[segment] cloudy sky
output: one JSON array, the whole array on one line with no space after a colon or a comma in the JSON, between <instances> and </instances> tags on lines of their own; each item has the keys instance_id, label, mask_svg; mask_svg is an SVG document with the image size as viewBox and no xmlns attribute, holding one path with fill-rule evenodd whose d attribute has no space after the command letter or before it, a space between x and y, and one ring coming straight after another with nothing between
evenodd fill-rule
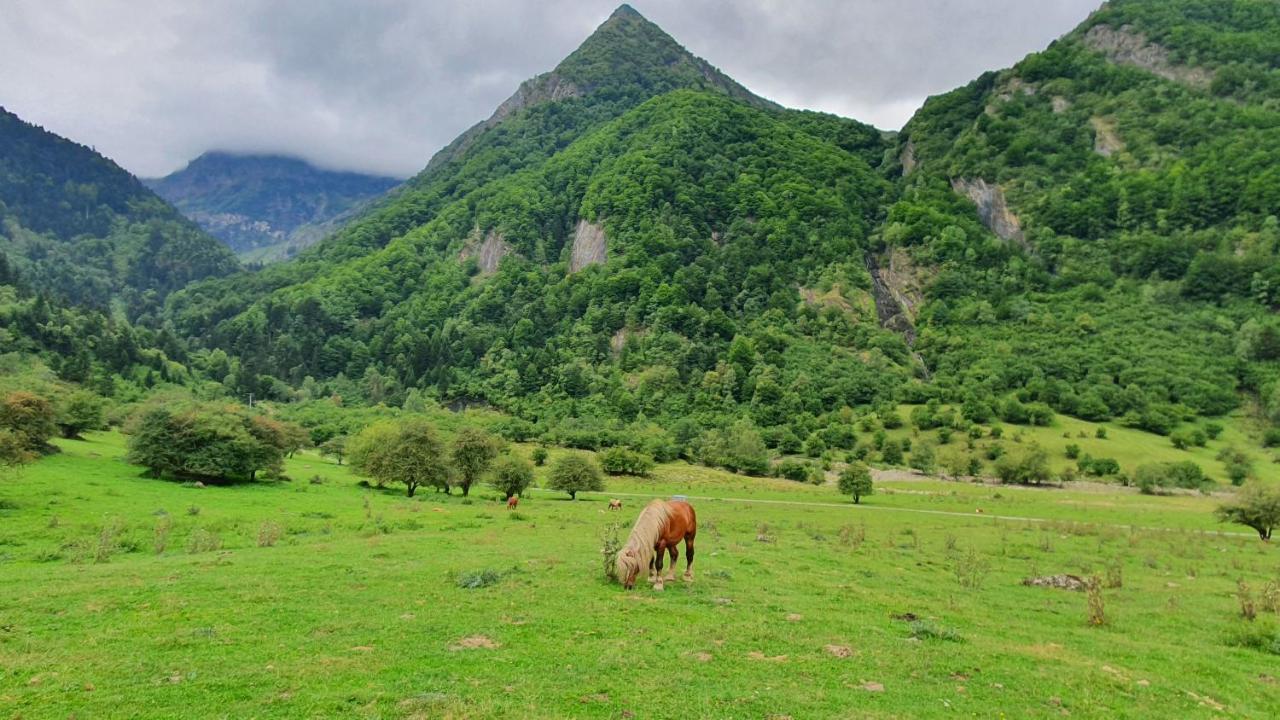
<instances>
[{"instance_id":1,"label":"cloudy sky","mask_svg":"<svg viewBox=\"0 0 1280 720\"><path fill-rule=\"evenodd\" d=\"M469 125L483 119L526 78L553 67L609 15L619 0L5 0L0 22L0 104L25 119L96 148L140 176L163 175L208 149L296 154L324 166L406 176L422 168L431 155ZM685 45L758 93L787 105L839 113L888 129L898 129L926 97L965 83L984 70L1005 67L1079 24L1101 0L631 0L633 6Z\"/></svg>"}]
</instances>

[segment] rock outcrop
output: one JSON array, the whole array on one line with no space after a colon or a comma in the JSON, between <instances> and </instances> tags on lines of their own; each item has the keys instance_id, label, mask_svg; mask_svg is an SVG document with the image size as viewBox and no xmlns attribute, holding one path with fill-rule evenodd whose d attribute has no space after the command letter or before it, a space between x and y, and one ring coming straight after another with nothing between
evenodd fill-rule
<instances>
[{"instance_id":1,"label":"rock outcrop","mask_svg":"<svg viewBox=\"0 0 1280 720\"><path fill-rule=\"evenodd\" d=\"M904 176L909 175L915 170L918 165L918 160L916 156L915 147L913 141L908 141L905 145L900 155L900 159L902 170Z\"/></svg>"},{"instance_id":2,"label":"rock outcrop","mask_svg":"<svg viewBox=\"0 0 1280 720\"><path fill-rule=\"evenodd\" d=\"M590 265L597 264L604 264L607 260L607 240L602 223L592 223L582 218L577 225L572 245L568 271L575 273Z\"/></svg>"},{"instance_id":3,"label":"rock outcrop","mask_svg":"<svg viewBox=\"0 0 1280 720\"><path fill-rule=\"evenodd\" d=\"M908 345L913 347L916 337L915 318L924 297L918 270L907 254L898 247L889 252L885 263L870 254L866 256L866 265L872 280L872 290L876 312L882 327L902 334Z\"/></svg>"},{"instance_id":4,"label":"rock outcrop","mask_svg":"<svg viewBox=\"0 0 1280 720\"><path fill-rule=\"evenodd\" d=\"M511 245L505 241L501 234L491 229L481 242L478 227L459 254L459 261L465 261L471 258L476 258L478 267L481 275L489 275L496 271L502 259L514 251Z\"/></svg>"},{"instance_id":5,"label":"rock outcrop","mask_svg":"<svg viewBox=\"0 0 1280 720\"><path fill-rule=\"evenodd\" d=\"M1104 157L1109 157L1116 153L1121 152L1125 149L1125 144L1119 136L1113 120L1096 116L1090 118L1090 122L1095 132L1094 151Z\"/></svg>"},{"instance_id":6,"label":"rock outcrop","mask_svg":"<svg viewBox=\"0 0 1280 720\"><path fill-rule=\"evenodd\" d=\"M1095 25L1082 37L1085 46L1104 55L1114 63L1141 68L1169 80L1200 89L1208 88L1213 79L1214 73L1207 69L1178 64L1172 61L1169 51L1160 45L1148 41L1146 37L1127 25L1117 29L1107 25Z\"/></svg>"},{"instance_id":7,"label":"rock outcrop","mask_svg":"<svg viewBox=\"0 0 1280 720\"><path fill-rule=\"evenodd\" d=\"M975 203L979 218L985 226L1000 238L1026 246L1026 241L1018 217L1009 209L1002 189L997 185L988 183L982 179L954 178L951 182L953 189L958 193L967 197Z\"/></svg>"}]
</instances>

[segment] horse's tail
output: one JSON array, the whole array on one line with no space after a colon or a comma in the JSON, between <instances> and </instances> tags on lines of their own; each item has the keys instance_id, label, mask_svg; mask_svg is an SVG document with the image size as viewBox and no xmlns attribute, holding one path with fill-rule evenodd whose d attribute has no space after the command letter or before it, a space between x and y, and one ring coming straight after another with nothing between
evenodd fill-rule
<instances>
[{"instance_id":1,"label":"horse's tail","mask_svg":"<svg viewBox=\"0 0 1280 720\"><path fill-rule=\"evenodd\" d=\"M653 558L655 543L668 522L671 510L665 500L652 500L640 513L629 537L617 556L616 567L619 577L626 577L634 564L637 572L644 570Z\"/></svg>"}]
</instances>

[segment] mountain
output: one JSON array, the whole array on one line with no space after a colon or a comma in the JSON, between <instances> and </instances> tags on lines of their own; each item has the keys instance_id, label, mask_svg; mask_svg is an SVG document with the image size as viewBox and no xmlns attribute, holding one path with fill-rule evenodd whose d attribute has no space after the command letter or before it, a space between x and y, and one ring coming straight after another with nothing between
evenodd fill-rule
<instances>
[{"instance_id":1,"label":"mountain","mask_svg":"<svg viewBox=\"0 0 1280 720\"><path fill-rule=\"evenodd\" d=\"M156 310L167 294L195 280L232 273L238 265L234 257L220 242L205 234L126 171L93 150L28 123L0 107L0 250L34 288L60 295L72 303L105 307L117 305L133 316Z\"/></svg>"},{"instance_id":2,"label":"mountain","mask_svg":"<svg viewBox=\"0 0 1280 720\"><path fill-rule=\"evenodd\" d=\"M962 89L930 99L902 131L897 151L904 179L883 231L888 253L930 280L915 314L922 353L940 385L978 388L988 396L1018 395L1088 419L1114 419L1163 432L1187 417L1224 413L1250 394L1278 414L1274 308L1280 303L1280 226L1280 3L1242 0L1224 2L1112 0L1068 35L1005 71L988 73Z\"/></svg>"},{"instance_id":3,"label":"mountain","mask_svg":"<svg viewBox=\"0 0 1280 720\"><path fill-rule=\"evenodd\" d=\"M928 101L900 134L885 134L852 120L785 109L749 93L625 5L552 71L528 81L490 117L456 139L395 194L291 262L194 285L173 296L166 309L178 332L241 358L236 390L272 395L312 378L359 392L368 402L398 401L415 388L451 401L488 403L513 412L555 441L586 445L652 433L684 448L705 432L748 424L779 451L850 449L851 407L872 406L888 425L898 402L958 404L966 420L1047 423L1058 412L1162 432L1255 403L1280 421L1279 227L1278 5L1254 0L1114 0L1043 52Z\"/></svg>"},{"instance_id":4,"label":"mountain","mask_svg":"<svg viewBox=\"0 0 1280 720\"><path fill-rule=\"evenodd\" d=\"M143 180L149 187L246 260L281 260L316 242L369 200L381 195L399 183L395 178L319 169L301 159L275 155L243 155L209 151L189 163L185 168L160 179Z\"/></svg>"}]
</instances>

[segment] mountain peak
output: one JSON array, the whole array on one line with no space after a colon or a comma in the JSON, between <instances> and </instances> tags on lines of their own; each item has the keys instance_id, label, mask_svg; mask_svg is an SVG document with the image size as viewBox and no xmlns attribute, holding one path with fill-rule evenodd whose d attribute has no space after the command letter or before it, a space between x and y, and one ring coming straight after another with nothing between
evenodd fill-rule
<instances>
[{"instance_id":1,"label":"mountain peak","mask_svg":"<svg viewBox=\"0 0 1280 720\"><path fill-rule=\"evenodd\" d=\"M645 20L645 18L629 4L623 3L616 8L610 16L610 19L629 18Z\"/></svg>"}]
</instances>

